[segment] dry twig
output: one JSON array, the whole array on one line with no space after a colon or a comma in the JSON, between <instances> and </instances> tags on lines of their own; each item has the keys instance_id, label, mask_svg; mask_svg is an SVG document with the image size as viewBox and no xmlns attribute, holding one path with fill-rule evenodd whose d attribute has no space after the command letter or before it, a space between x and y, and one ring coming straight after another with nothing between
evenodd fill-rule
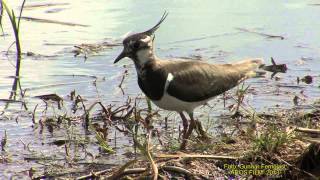
<instances>
[{"instance_id":1,"label":"dry twig","mask_svg":"<svg viewBox=\"0 0 320 180\"><path fill-rule=\"evenodd\" d=\"M313 129L298 127L297 126L294 130L298 132L310 133L315 134L320 134L320 129Z\"/></svg>"},{"instance_id":2,"label":"dry twig","mask_svg":"<svg viewBox=\"0 0 320 180\"><path fill-rule=\"evenodd\" d=\"M161 154L154 157L159 158L208 158L212 159L227 160L237 160L241 157L226 156L210 155L194 154L188 154L182 153L184 154Z\"/></svg>"}]
</instances>

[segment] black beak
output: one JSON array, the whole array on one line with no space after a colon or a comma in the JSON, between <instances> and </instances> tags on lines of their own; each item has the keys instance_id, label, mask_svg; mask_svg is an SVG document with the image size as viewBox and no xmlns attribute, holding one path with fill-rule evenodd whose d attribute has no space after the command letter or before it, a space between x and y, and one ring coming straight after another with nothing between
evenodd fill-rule
<instances>
[{"instance_id":1,"label":"black beak","mask_svg":"<svg viewBox=\"0 0 320 180\"><path fill-rule=\"evenodd\" d=\"M116 63L125 57L127 57L127 55L124 50L118 55L119 56L115 59L114 63Z\"/></svg>"}]
</instances>

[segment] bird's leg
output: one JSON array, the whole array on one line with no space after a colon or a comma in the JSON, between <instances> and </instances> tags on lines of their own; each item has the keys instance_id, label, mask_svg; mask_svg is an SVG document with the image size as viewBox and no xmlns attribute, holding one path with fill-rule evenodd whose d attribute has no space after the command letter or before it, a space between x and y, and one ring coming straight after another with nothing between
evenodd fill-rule
<instances>
[{"instance_id":1,"label":"bird's leg","mask_svg":"<svg viewBox=\"0 0 320 180\"><path fill-rule=\"evenodd\" d=\"M188 129L188 121L184 114L183 113L183 112L178 113L180 114L182 120L183 126L182 137L184 138L185 135Z\"/></svg>"},{"instance_id":2,"label":"bird's leg","mask_svg":"<svg viewBox=\"0 0 320 180\"><path fill-rule=\"evenodd\" d=\"M204 129L200 121L196 120L195 121L195 127L198 134L202 140L206 140L210 139L207 133Z\"/></svg>"},{"instance_id":3,"label":"bird's leg","mask_svg":"<svg viewBox=\"0 0 320 180\"><path fill-rule=\"evenodd\" d=\"M189 127L185 134L183 136L183 140L180 146L180 149L183 150L186 148L188 138L189 138L192 133L192 132L196 125L196 123L193 117L193 113L189 113L190 121Z\"/></svg>"},{"instance_id":4,"label":"bird's leg","mask_svg":"<svg viewBox=\"0 0 320 180\"><path fill-rule=\"evenodd\" d=\"M187 132L186 137L188 139L196 125L196 122L193 117L193 112L191 113L189 113L190 120L190 124Z\"/></svg>"}]
</instances>

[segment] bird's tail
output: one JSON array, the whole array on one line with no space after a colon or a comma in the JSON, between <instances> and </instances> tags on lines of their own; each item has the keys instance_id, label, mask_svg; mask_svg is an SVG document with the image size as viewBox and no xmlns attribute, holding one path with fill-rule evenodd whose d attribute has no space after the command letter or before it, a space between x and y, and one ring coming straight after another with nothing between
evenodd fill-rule
<instances>
[{"instance_id":1,"label":"bird's tail","mask_svg":"<svg viewBox=\"0 0 320 180\"><path fill-rule=\"evenodd\" d=\"M255 77L259 77L264 75L266 73L263 71L259 71L259 68L263 65L264 61L262 58L255 58L251 59L247 59L239 62L234 63L233 66L235 66L245 77L245 79Z\"/></svg>"}]
</instances>

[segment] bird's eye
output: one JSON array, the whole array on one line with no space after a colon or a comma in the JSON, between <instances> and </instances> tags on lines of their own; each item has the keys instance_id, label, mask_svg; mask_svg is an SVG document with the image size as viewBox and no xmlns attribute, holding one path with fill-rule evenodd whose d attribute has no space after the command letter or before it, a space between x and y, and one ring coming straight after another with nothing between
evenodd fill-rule
<instances>
[{"instance_id":1,"label":"bird's eye","mask_svg":"<svg viewBox=\"0 0 320 180\"><path fill-rule=\"evenodd\" d=\"M140 47L140 43L138 41L134 43L133 46L134 49L138 49Z\"/></svg>"}]
</instances>

